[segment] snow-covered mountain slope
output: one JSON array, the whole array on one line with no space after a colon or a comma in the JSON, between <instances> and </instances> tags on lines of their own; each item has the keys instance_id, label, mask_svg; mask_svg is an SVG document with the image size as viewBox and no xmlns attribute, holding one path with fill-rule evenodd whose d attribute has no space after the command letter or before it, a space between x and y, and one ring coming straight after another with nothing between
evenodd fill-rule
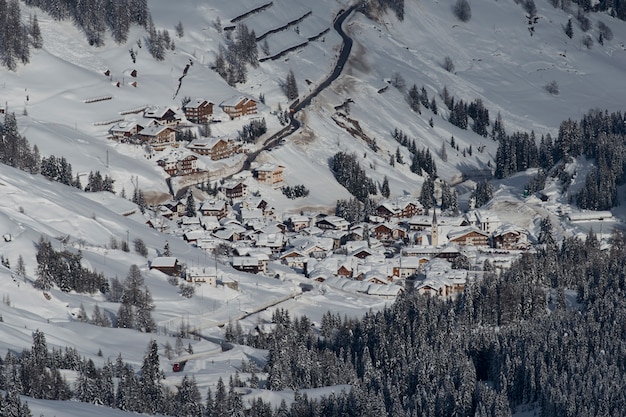
<instances>
[{"instance_id":1,"label":"snow-covered mountain slope","mask_svg":"<svg viewBox=\"0 0 626 417\"><path fill-rule=\"evenodd\" d=\"M487 168L495 156L497 143L447 123L448 112L440 96L445 85L454 98L470 101L480 97L490 113L491 122L500 111L507 131L523 130L554 134L562 119L578 118L590 108L620 110L626 94L622 71L626 64L626 24L603 14L590 14L593 26L589 33L596 40L598 20L610 25L615 37L589 49L582 44L583 33L574 23L574 37L569 39L562 28L572 14L537 1L538 19L531 32L522 6L510 1L472 3L472 19L464 23L454 17L450 1L407 1L403 22L388 13L372 20L358 12L351 15L344 27L355 42L343 75L298 115L303 127L275 149L261 153L255 162L275 162L286 166L285 180L288 185L304 184L311 192L305 199L289 200L277 190L257 187L278 211L331 210L337 200L350 196L334 179L328 168L328 159L338 151L354 152L372 179L381 183L386 175L393 195L418 194L424 178L409 171L410 151L400 146L405 164L388 164L399 146L389 133L397 127L435 155L439 177L456 184ZM31 63L12 72L0 68L0 105L17 115L20 132L45 155L64 156L83 179L92 170L114 177L116 191L130 194L135 186L162 196L169 195L163 170L143 148L107 140L107 131L113 121L139 118L133 111L151 105L180 106L182 97L205 97L217 104L239 93L266 98L259 114L267 120L268 136L282 128L272 112L289 107L282 86L289 70L295 73L301 98L327 77L334 65L342 40L332 29L333 17L352 2L341 0L299 1L275 0L272 6L242 19L258 33L281 29L266 37L271 56L313 37L306 45L249 69L247 82L231 88L211 67L227 35L219 28L229 26L231 19L268 3L260 0L229 2L215 0L174 2L151 0L150 7L157 29L169 29L177 46L158 63L145 50L145 29L131 28L128 42L117 46L107 34L104 47L93 48L70 22L59 22L22 4L22 15L37 12L44 40L44 49L31 51ZM72 346L98 362L97 349L113 359L121 350L128 361L139 363L151 336L164 344L169 338L126 330L104 329L77 322L73 314L82 304L89 315L96 304L113 314L119 306L100 297L51 291L49 301L29 284L35 277L35 245L43 235L59 249L67 236L67 249L82 251L84 266L123 280L132 264L139 264L155 302L154 318L161 329L176 329L185 319L208 330L263 303L289 298L297 292L297 281L284 281L238 273L218 264L219 275L238 279L241 291L208 288L191 299L182 298L161 273L149 272L146 257L108 248L110 239L144 239L151 259L169 242L172 253L188 264L215 268L215 261L180 239L149 229L139 212L127 217L119 214L135 208L122 198L88 194L0 165L0 234L11 234L10 241L0 241L0 253L14 265L20 255L26 261L26 280L0 267L0 292L3 296L0 353L30 346L32 330L42 329L53 346ZM317 294L288 301L290 311L317 317L328 307L354 316L386 303L376 299ZM233 369L231 364L259 353L240 351L215 358L218 370L199 369L198 383L205 388ZM414 84L425 89L438 102L438 115L423 107L418 115L406 104L406 91ZM213 135L235 135L249 119L212 124ZM447 161L440 159L440 150L453 136L461 151L447 150ZM407 86L402 92L388 82L399 73ZM553 80L559 84L559 95L548 94L544 87ZM520 185L526 177L501 182L503 188ZM173 27L181 21L186 34L178 39ZM448 73L442 64L447 55L456 68ZM180 77L189 62L193 62L176 95ZM342 116L336 107L350 99L351 103ZM359 127L361 135L352 135L345 129ZM367 140L376 140L377 152L368 147ZM532 214L523 213L523 221L531 225ZM470 157L462 152L471 145L475 151ZM43 403L32 408L38 412L49 407ZM129 55L130 48L138 53L134 63ZM88 103L103 96L110 99ZM462 193L469 186L457 186Z\"/></svg>"}]
</instances>

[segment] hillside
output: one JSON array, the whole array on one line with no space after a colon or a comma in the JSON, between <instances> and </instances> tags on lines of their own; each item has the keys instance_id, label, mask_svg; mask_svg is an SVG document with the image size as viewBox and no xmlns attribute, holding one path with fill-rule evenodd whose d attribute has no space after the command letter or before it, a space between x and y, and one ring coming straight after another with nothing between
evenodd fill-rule
<instances>
[{"instance_id":1,"label":"hillside","mask_svg":"<svg viewBox=\"0 0 626 417\"><path fill-rule=\"evenodd\" d=\"M209 179L216 184L228 177L243 178L252 193L260 195L274 209L276 222L295 214L334 213L336 201L352 197L335 179L328 163L337 152L353 153L378 187L387 179L392 197L419 196L425 176L411 172L411 151L391 137L397 128L434 156L438 177L456 187L463 210L477 181L492 177L498 142L452 124L442 97L444 88L459 102L480 99L489 113L489 133L499 113L508 133L520 131L556 137L562 120L578 119L590 109L621 111L626 93L622 72L626 64L626 23L603 13L590 13L591 29L584 33L575 20L576 10L553 8L549 2L537 1L536 20L530 24L521 3L513 2L471 2L471 20L460 22L448 1L406 1L402 22L391 12L368 16L358 10L350 15L343 27L355 43L341 76L295 115L302 126L271 149L261 150L262 143L284 127L277 114L292 104L284 92L288 72L294 72L300 100L308 95L333 71L343 40L332 28L335 16L353 4L346 0L293 1L273 0L167 2L154 0L149 5L155 28L169 31L176 45L158 62L148 52L146 28L131 25L127 41L117 45L108 32L101 47L90 46L83 32L68 20L59 22L37 8L20 3L23 23L37 13L44 47L31 50L30 63L11 71L0 67L0 109L16 115L20 133L45 156L65 157L85 186L89 173L98 171L113 178L115 193L88 193L0 164L0 253L12 268L0 267L0 319L0 355L30 347L36 329L45 333L49 347L72 347L99 366L119 355L139 369L150 340L156 339L160 348L176 342L175 334L187 326L202 337L185 339L196 354L186 370L194 374L202 396L246 363L266 364L268 350L242 346L223 352L219 344L229 323L238 322L246 332L271 321L275 308L286 308L293 317L307 314L318 327L327 309L351 319L387 307L394 299L318 285L310 293L301 291L311 280L274 261L266 275L233 270L226 256L214 255L183 240L182 233L162 232L146 225L159 217L153 209L142 214L139 207L122 196L141 188L151 204L171 199L168 175L156 161L186 151L183 147L162 150L111 140L109 130L117 122L146 122L142 110L154 106L181 108L184 99L201 97L214 102L217 121L210 124L211 136L236 138L251 120L265 119L268 133L242 148L260 152L251 167L271 162L285 167L285 185L304 185L310 192L305 198L289 199L278 189L252 181L251 173L239 173L246 155L238 154L219 161L199 157L202 180L173 180L175 192ZM138 265L155 306L152 312L156 327L152 333L86 324L79 319L82 308L90 317L96 306L113 318L121 306L104 295L36 289L38 244L43 237L56 249L80 255L82 267L124 281L132 265ZM555 191L547 204L534 197L523 199L524 188L537 170L529 170L495 182L495 199L486 206L498 215L529 231L533 240L539 235L538 217L552 217L558 238L587 233L585 227L557 224L568 197ZM246 81L230 85L214 69L217 58L239 23L244 23L258 37L259 67L248 65ZM165 274L150 269L150 261L163 254L166 245L182 264L215 271L215 279L237 282L238 288L199 286L192 298L183 297ZM258 114L231 120L218 105L242 93L258 101ZM40 400L31 402L33 414L110 415L98 408L75 403L72 411ZM406 98L413 84L437 102L437 113L422 104L418 113L410 108ZM592 163L581 158L571 165L573 190L579 190ZM172 362L160 354L168 388L176 389L183 376L172 371ZM609 26L614 37L598 44L599 21ZM148 256L141 256L132 246L138 238L146 244ZM293 392L281 390L271 401L292 400ZM112 248L112 241L130 243L130 252ZM615 208L615 225L625 221L623 209ZM570 17L574 22L572 39L563 31ZM208 194L190 187L199 201L209 198ZM63 374L71 384L79 378L76 371ZM15 273L19 258L24 261L25 275ZM555 81L559 94L550 94L545 87ZM590 49L582 43L587 32L594 41ZM181 22L185 35L177 37L175 26ZM313 397L329 393L325 390L311 391ZM454 68L443 68L447 57ZM247 392L250 400L261 393ZM189 125L199 135L201 127Z\"/></svg>"}]
</instances>

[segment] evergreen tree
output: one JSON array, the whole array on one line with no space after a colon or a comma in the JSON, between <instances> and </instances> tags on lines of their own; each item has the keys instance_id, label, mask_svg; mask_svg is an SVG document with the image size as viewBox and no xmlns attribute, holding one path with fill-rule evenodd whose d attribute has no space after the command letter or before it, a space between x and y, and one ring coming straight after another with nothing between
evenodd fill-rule
<instances>
[{"instance_id":1,"label":"evergreen tree","mask_svg":"<svg viewBox=\"0 0 626 417\"><path fill-rule=\"evenodd\" d=\"M285 92L288 100L294 100L299 96L297 82L293 70L290 69L285 80Z\"/></svg>"},{"instance_id":2,"label":"evergreen tree","mask_svg":"<svg viewBox=\"0 0 626 417\"><path fill-rule=\"evenodd\" d=\"M487 180L483 180L477 184L475 188L472 193L472 197L475 203L475 207L481 207L493 198L493 191L494 193L493 187Z\"/></svg>"},{"instance_id":3,"label":"evergreen tree","mask_svg":"<svg viewBox=\"0 0 626 417\"><path fill-rule=\"evenodd\" d=\"M387 176L385 176L381 188L381 195L386 198L388 198L390 194L389 182Z\"/></svg>"},{"instance_id":4,"label":"evergreen tree","mask_svg":"<svg viewBox=\"0 0 626 417\"><path fill-rule=\"evenodd\" d=\"M419 200L422 205L427 212L429 209L434 207L435 195L434 180L429 174L424 181L421 190Z\"/></svg>"},{"instance_id":5,"label":"evergreen tree","mask_svg":"<svg viewBox=\"0 0 626 417\"><path fill-rule=\"evenodd\" d=\"M165 377L160 368L157 342L153 339L148 345L147 351L144 357L139 380L140 386L140 392L139 403L144 413L153 414L160 412L163 406L163 388L161 382Z\"/></svg>"},{"instance_id":6,"label":"evergreen tree","mask_svg":"<svg viewBox=\"0 0 626 417\"><path fill-rule=\"evenodd\" d=\"M421 114L420 106L421 98L420 92L415 84L414 83L408 93L407 100L411 109L415 112L419 114Z\"/></svg>"},{"instance_id":7,"label":"evergreen tree","mask_svg":"<svg viewBox=\"0 0 626 417\"><path fill-rule=\"evenodd\" d=\"M185 210L185 215L188 217L195 217L196 215L196 204L195 199L190 191L187 196Z\"/></svg>"}]
</instances>

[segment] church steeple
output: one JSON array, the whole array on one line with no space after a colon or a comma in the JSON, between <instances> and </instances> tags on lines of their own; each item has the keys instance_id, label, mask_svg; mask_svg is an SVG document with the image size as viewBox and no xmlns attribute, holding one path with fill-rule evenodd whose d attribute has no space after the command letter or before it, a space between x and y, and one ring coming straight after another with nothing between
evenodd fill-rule
<instances>
[{"instance_id":1,"label":"church steeple","mask_svg":"<svg viewBox=\"0 0 626 417\"><path fill-rule=\"evenodd\" d=\"M434 207L433 210L433 215L431 227L431 242L432 246L436 246L435 247L439 245L438 234L438 224L437 220L436 211Z\"/></svg>"}]
</instances>

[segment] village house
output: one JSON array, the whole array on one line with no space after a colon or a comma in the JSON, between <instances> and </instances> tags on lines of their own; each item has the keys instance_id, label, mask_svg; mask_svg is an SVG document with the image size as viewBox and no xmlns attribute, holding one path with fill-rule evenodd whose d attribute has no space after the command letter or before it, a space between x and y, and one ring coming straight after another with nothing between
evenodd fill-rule
<instances>
[{"instance_id":1,"label":"village house","mask_svg":"<svg viewBox=\"0 0 626 417\"><path fill-rule=\"evenodd\" d=\"M255 246L263 248L269 248L274 255L281 252L285 246L285 236L281 233L261 233L256 236L256 240L254 244Z\"/></svg>"},{"instance_id":2,"label":"village house","mask_svg":"<svg viewBox=\"0 0 626 417\"><path fill-rule=\"evenodd\" d=\"M225 113L232 119L251 114L257 114L257 103L254 99L243 96L235 96L231 98L222 102L220 106Z\"/></svg>"},{"instance_id":3,"label":"village house","mask_svg":"<svg viewBox=\"0 0 626 417\"><path fill-rule=\"evenodd\" d=\"M163 150L168 145L176 147L178 146L175 136L176 131L170 127L153 124L140 131L138 137L143 141L149 143L154 150Z\"/></svg>"},{"instance_id":4,"label":"village house","mask_svg":"<svg viewBox=\"0 0 626 417\"><path fill-rule=\"evenodd\" d=\"M199 124L203 124L207 123L211 120L213 113L213 109L214 103L205 99L201 98L197 98L191 100L181 108L183 111L187 120L193 123Z\"/></svg>"},{"instance_id":5,"label":"village house","mask_svg":"<svg viewBox=\"0 0 626 417\"><path fill-rule=\"evenodd\" d=\"M172 201L164 204L163 207L169 209L172 214L172 217L181 217L185 215L186 209L186 204L179 200L175 201Z\"/></svg>"},{"instance_id":6,"label":"village house","mask_svg":"<svg viewBox=\"0 0 626 417\"><path fill-rule=\"evenodd\" d=\"M400 256L400 257L394 259L393 270L393 276L404 279L414 275L428 260L426 258L414 257L404 257Z\"/></svg>"},{"instance_id":7,"label":"village house","mask_svg":"<svg viewBox=\"0 0 626 417\"><path fill-rule=\"evenodd\" d=\"M399 226L395 224L389 223L382 223L374 227L372 231L374 237L379 240L384 241L389 241L401 239L406 239L407 235L406 231Z\"/></svg>"},{"instance_id":8,"label":"village house","mask_svg":"<svg viewBox=\"0 0 626 417\"><path fill-rule=\"evenodd\" d=\"M262 253L255 253L248 256L233 256L231 259L231 265L233 268L243 272L254 273L266 273L269 260L268 256Z\"/></svg>"},{"instance_id":9,"label":"village house","mask_svg":"<svg viewBox=\"0 0 626 417\"><path fill-rule=\"evenodd\" d=\"M489 233L478 229L473 227L458 230L454 230L448 233L447 236L449 243L458 244L456 245L465 246L471 245L476 246L489 246Z\"/></svg>"},{"instance_id":10,"label":"village house","mask_svg":"<svg viewBox=\"0 0 626 417\"><path fill-rule=\"evenodd\" d=\"M381 203L376 209L376 214L386 220L393 218L409 218L414 216L423 214L423 208L417 199L404 197L400 197L393 200L387 200Z\"/></svg>"},{"instance_id":11,"label":"village house","mask_svg":"<svg viewBox=\"0 0 626 417\"><path fill-rule=\"evenodd\" d=\"M262 165L255 169L255 175L257 180L261 183L274 186L278 184L282 184L284 177L284 166L267 163Z\"/></svg>"},{"instance_id":12,"label":"village house","mask_svg":"<svg viewBox=\"0 0 626 417\"><path fill-rule=\"evenodd\" d=\"M142 126L137 123L133 121L125 121L116 123L109 129L109 133L112 139L120 141L125 141L133 137L139 133L143 128Z\"/></svg>"},{"instance_id":13,"label":"village house","mask_svg":"<svg viewBox=\"0 0 626 417\"><path fill-rule=\"evenodd\" d=\"M508 224L499 226L492 234L492 243L494 248L510 250L523 250L529 247L527 232L521 228Z\"/></svg>"},{"instance_id":14,"label":"village house","mask_svg":"<svg viewBox=\"0 0 626 417\"><path fill-rule=\"evenodd\" d=\"M201 203L199 210L203 216L214 216L219 219L223 219L228 213L228 206L224 200L208 199Z\"/></svg>"},{"instance_id":15,"label":"village house","mask_svg":"<svg viewBox=\"0 0 626 417\"><path fill-rule=\"evenodd\" d=\"M310 225L310 217L303 215L292 215L287 221L290 231L297 232L302 230Z\"/></svg>"},{"instance_id":16,"label":"village house","mask_svg":"<svg viewBox=\"0 0 626 417\"><path fill-rule=\"evenodd\" d=\"M226 198L232 199L247 198L248 196L248 186L242 182L238 181L226 181L220 188L224 194Z\"/></svg>"},{"instance_id":17,"label":"village house","mask_svg":"<svg viewBox=\"0 0 626 417\"><path fill-rule=\"evenodd\" d=\"M348 231L350 225L344 218L337 216L332 215L323 217L316 222L316 226L320 229L325 230L337 230Z\"/></svg>"},{"instance_id":18,"label":"village house","mask_svg":"<svg viewBox=\"0 0 626 417\"><path fill-rule=\"evenodd\" d=\"M227 137L212 137L208 138L201 138L191 141L186 147L191 151L204 156L208 156L213 160L219 160L227 158L237 153L237 147L232 139Z\"/></svg>"},{"instance_id":19,"label":"village house","mask_svg":"<svg viewBox=\"0 0 626 417\"><path fill-rule=\"evenodd\" d=\"M177 257L155 257L150 264L150 270L155 269L164 273L171 276L180 276L182 265L178 261Z\"/></svg>"},{"instance_id":20,"label":"village house","mask_svg":"<svg viewBox=\"0 0 626 417\"><path fill-rule=\"evenodd\" d=\"M167 126L176 126L181 122L181 118L174 109L170 107L152 106L145 109L142 117L157 121L160 125Z\"/></svg>"},{"instance_id":21,"label":"village house","mask_svg":"<svg viewBox=\"0 0 626 417\"><path fill-rule=\"evenodd\" d=\"M190 283L198 283L207 284L215 288L217 284L217 276L215 268L201 267L188 267L185 271L185 280Z\"/></svg>"},{"instance_id":22,"label":"village house","mask_svg":"<svg viewBox=\"0 0 626 417\"><path fill-rule=\"evenodd\" d=\"M304 261L308 258L307 254L299 250L295 249L290 249L282 254L279 259L284 264L291 268L296 269L300 269L300 270L304 269Z\"/></svg>"},{"instance_id":23,"label":"village house","mask_svg":"<svg viewBox=\"0 0 626 417\"><path fill-rule=\"evenodd\" d=\"M180 176L189 175L197 171L197 162L198 158L194 155L188 155L184 156L175 154L177 155L170 155L157 161L157 164L163 168L165 172L171 176Z\"/></svg>"}]
</instances>

